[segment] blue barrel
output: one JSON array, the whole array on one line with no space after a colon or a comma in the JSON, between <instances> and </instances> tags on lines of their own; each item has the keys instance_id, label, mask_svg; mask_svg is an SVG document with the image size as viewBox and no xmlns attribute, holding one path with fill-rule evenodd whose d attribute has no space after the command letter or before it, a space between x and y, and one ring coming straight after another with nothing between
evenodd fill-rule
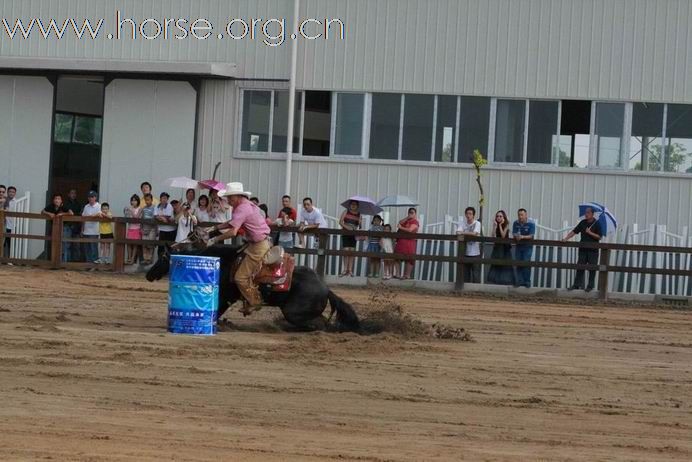
<instances>
[{"instance_id":1,"label":"blue barrel","mask_svg":"<svg viewBox=\"0 0 692 462\"><path fill-rule=\"evenodd\" d=\"M169 291L168 331L175 334L202 335L214 335L216 331L216 325L215 321L218 309L219 282L220 276L220 259L216 257L209 257L174 255L170 259Z\"/></svg>"}]
</instances>

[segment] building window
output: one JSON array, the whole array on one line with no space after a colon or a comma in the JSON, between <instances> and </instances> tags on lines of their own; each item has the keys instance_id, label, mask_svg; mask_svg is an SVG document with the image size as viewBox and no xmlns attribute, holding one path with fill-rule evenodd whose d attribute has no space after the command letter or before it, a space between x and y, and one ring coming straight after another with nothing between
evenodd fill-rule
<instances>
[{"instance_id":1,"label":"building window","mask_svg":"<svg viewBox=\"0 0 692 462\"><path fill-rule=\"evenodd\" d=\"M74 132L72 142L76 144L83 144L101 146L102 124L102 117L79 116L75 116L74 127Z\"/></svg>"},{"instance_id":2,"label":"building window","mask_svg":"<svg viewBox=\"0 0 692 462\"><path fill-rule=\"evenodd\" d=\"M622 166L621 159L625 114L625 103L596 103L596 115L595 134L596 144L595 148L596 154L596 165L602 167L611 167L618 168Z\"/></svg>"},{"instance_id":3,"label":"building window","mask_svg":"<svg viewBox=\"0 0 692 462\"><path fill-rule=\"evenodd\" d=\"M268 152L269 148L269 139L270 121L271 103L272 91L245 91L243 98L243 114L242 127L241 150L248 152Z\"/></svg>"},{"instance_id":4,"label":"building window","mask_svg":"<svg viewBox=\"0 0 692 462\"><path fill-rule=\"evenodd\" d=\"M72 114L56 113L55 116L54 141L58 143L72 143L73 129L74 117Z\"/></svg>"},{"instance_id":5,"label":"building window","mask_svg":"<svg viewBox=\"0 0 692 462\"><path fill-rule=\"evenodd\" d=\"M402 151L402 159L416 161L430 161L432 152L434 101L435 97L431 95L406 94L404 100L404 117Z\"/></svg>"},{"instance_id":6,"label":"building window","mask_svg":"<svg viewBox=\"0 0 692 462\"><path fill-rule=\"evenodd\" d=\"M375 159L398 160L402 97L400 94L378 93L373 93L372 98L369 157Z\"/></svg>"},{"instance_id":7,"label":"building window","mask_svg":"<svg viewBox=\"0 0 692 462\"><path fill-rule=\"evenodd\" d=\"M490 120L490 109L491 99L484 97L476 97L462 96L460 99L460 116L459 139L458 162L465 163L472 163L474 150L479 150L483 155L487 157Z\"/></svg>"},{"instance_id":8,"label":"building window","mask_svg":"<svg viewBox=\"0 0 692 462\"><path fill-rule=\"evenodd\" d=\"M667 115L665 148L664 171L671 172L692 173L692 105L670 104L667 107Z\"/></svg>"},{"instance_id":9,"label":"building window","mask_svg":"<svg viewBox=\"0 0 692 462\"><path fill-rule=\"evenodd\" d=\"M591 109L592 101L568 100L562 100L561 105L560 137L559 143L557 165L561 167L577 167L584 168L589 165Z\"/></svg>"},{"instance_id":10,"label":"building window","mask_svg":"<svg viewBox=\"0 0 692 462\"><path fill-rule=\"evenodd\" d=\"M362 156L365 98L365 94L349 93L336 93L336 108L335 125L334 148L333 153L337 155L356 156Z\"/></svg>"},{"instance_id":11,"label":"building window","mask_svg":"<svg viewBox=\"0 0 692 462\"><path fill-rule=\"evenodd\" d=\"M558 123L559 103L555 101L529 101L529 125L527 147L527 163L552 164L556 163L556 158L557 154L556 149L558 133Z\"/></svg>"},{"instance_id":12,"label":"building window","mask_svg":"<svg viewBox=\"0 0 692 462\"><path fill-rule=\"evenodd\" d=\"M495 135L494 160L497 162L502 162L523 163L526 102L522 100L497 100Z\"/></svg>"},{"instance_id":13,"label":"building window","mask_svg":"<svg viewBox=\"0 0 692 462\"><path fill-rule=\"evenodd\" d=\"M457 131L458 96L437 96L437 103L436 124L435 135L435 151L434 160L438 162L455 162L455 157L456 144L455 140Z\"/></svg>"},{"instance_id":14,"label":"building window","mask_svg":"<svg viewBox=\"0 0 692 462\"><path fill-rule=\"evenodd\" d=\"M289 91L274 91L274 103L272 130L272 144L271 148L272 152L281 153L287 152L287 137L288 123L289 95ZM296 92L294 116L293 153L299 153L300 145L301 121L301 115L302 95L300 92Z\"/></svg>"},{"instance_id":15,"label":"building window","mask_svg":"<svg viewBox=\"0 0 692 462\"><path fill-rule=\"evenodd\" d=\"M303 147L302 154L306 156L320 156L324 157L329 156L331 139L331 93L323 91L305 91L305 101L303 131Z\"/></svg>"},{"instance_id":16,"label":"building window","mask_svg":"<svg viewBox=\"0 0 692 462\"><path fill-rule=\"evenodd\" d=\"M663 132L664 104L636 103L633 105L632 118L632 126L627 163L629 169L649 171L660 171L662 167L663 151L663 144L662 140Z\"/></svg>"}]
</instances>

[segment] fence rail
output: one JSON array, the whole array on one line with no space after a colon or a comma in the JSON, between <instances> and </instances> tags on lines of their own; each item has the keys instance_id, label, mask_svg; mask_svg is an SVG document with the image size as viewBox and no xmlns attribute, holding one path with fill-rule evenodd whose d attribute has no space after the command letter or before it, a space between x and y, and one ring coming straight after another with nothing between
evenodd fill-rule
<instances>
[{"instance_id":1,"label":"fence rail","mask_svg":"<svg viewBox=\"0 0 692 462\"><path fill-rule=\"evenodd\" d=\"M545 279L555 281L557 272L582 270L598 272L598 294L605 299L616 283L612 275L628 274L659 278L664 276L681 278L675 285L685 291L692 291L692 247L644 244L594 243L566 242L553 240L537 239L529 242L536 249L549 249L552 253L575 252L580 249L599 250L599 260L597 265L589 265L560 261L522 261L466 256L466 249L469 242L478 242L485 246L499 244L517 245L512 239L501 239L492 237L423 233L417 234L343 230L339 229L317 229L305 231L318 245L292 249L292 253L298 256L301 263L314 267L321 277L334 273L335 259L339 257L375 258L402 261L419 261L429 277L432 272L438 274L441 280L455 283L456 289L464 289L464 267L471 264L533 268L537 271L547 272L554 271ZM16 212L0 211L0 243L6 238L42 241L49 244L50 256L49 260L19 259L5 255L0 246L0 261L54 268L79 269L99 268L119 272L125 272L126 245L161 246L172 242L158 240L126 240L127 224L139 224L158 225L159 221L117 217L111 219L73 216L65 216L52 219L46 215ZM338 237L345 235L365 238L367 243L371 238L416 239L420 244L418 253L414 255L373 253L364 251L340 250ZM113 248L113 260L111 264L63 262L61 257L64 244L71 243L93 243L110 244ZM63 226L85 222L100 222L113 223L114 239L80 238L63 237ZM5 221L7 217L41 220L51 223L49 235L34 235L22 233L5 233ZM666 256L660 259L636 257L649 253ZM661 262L678 262L677 267L659 267ZM280 229L284 232L300 232L298 227ZM445 269L426 267L426 263L441 265ZM433 251L421 254L420 249ZM629 289L633 290L636 285L629 284ZM659 264L647 267L646 263ZM561 280L567 280L563 273Z\"/></svg>"}]
</instances>

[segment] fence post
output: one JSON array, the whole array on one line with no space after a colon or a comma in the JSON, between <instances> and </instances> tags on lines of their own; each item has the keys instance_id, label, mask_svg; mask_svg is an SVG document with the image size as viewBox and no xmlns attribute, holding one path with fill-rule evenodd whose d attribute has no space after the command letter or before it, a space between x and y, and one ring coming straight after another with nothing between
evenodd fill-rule
<instances>
[{"instance_id":1,"label":"fence post","mask_svg":"<svg viewBox=\"0 0 692 462\"><path fill-rule=\"evenodd\" d=\"M610 262L610 249L601 249L600 253L599 264L599 280L598 284L599 298L603 300L607 300L608 286L608 281L609 273L607 269Z\"/></svg>"},{"instance_id":2,"label":"fence post","mask_svg":"<svg viewBox=\"0 0 692 462\"><path fill-rule=\"evenodd\" d=\"M456 238L458 239L457 250L457 261L456 280L455 289L459 291L464 290L464 264L463 260L465 256L467 244L462 233Z\"/></svg>"},{"instance_id":3,"label":"fence post","mask_svg":"<svg viewBox=\"0 0 692 462\"><path fill-rule=\"evenodd\" d=\"M322 281L324 281L326 272L326 261L327 257L326 252L328 246L330 235L324 232L318 228L318 255L317 259L316 272Z\"/></svg>"},{"instance_id":4,"label":"fence post","mask_svg":"<svg viewBox=\"0 0 692 462\"><path fill-rule=\"evenodd\" d=\"M114 238L115 240L113 252L114 251L113 261L114 271L120 273L124 272L125 262L125 254L126 244L120 242L126 238L126 223L116 221L114 224Z\"/></svg>"},{"instance_id":5,"label":"fence post","mask_svg":"<svg viewBox=\"0 0 692 462\"><path fill-rule=\"evenodd\" d=\"M62 256L62 217L56 216L52 219L51 240L51 260L52 268L56 269L60 268L61 264Z\"/></svg>"}]
</instances>

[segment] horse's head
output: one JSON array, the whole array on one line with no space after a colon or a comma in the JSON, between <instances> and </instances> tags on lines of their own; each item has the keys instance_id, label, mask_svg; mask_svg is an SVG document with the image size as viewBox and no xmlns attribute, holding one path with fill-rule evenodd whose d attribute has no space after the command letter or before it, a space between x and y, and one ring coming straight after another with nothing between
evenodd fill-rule
<instances>
[{"instance_id":1,"label":"horse's head","mask_svg":"<svg viewBox=\"0 0 692 462\"><path fill-rule=\"evenodd\" d=\"M153 266L147 271L146 275L146 279L150 282L156 281L161 279L169 273L170 265L170 247L166 247L164 253L158 258Z\"/></svg>"}]
</instances>

